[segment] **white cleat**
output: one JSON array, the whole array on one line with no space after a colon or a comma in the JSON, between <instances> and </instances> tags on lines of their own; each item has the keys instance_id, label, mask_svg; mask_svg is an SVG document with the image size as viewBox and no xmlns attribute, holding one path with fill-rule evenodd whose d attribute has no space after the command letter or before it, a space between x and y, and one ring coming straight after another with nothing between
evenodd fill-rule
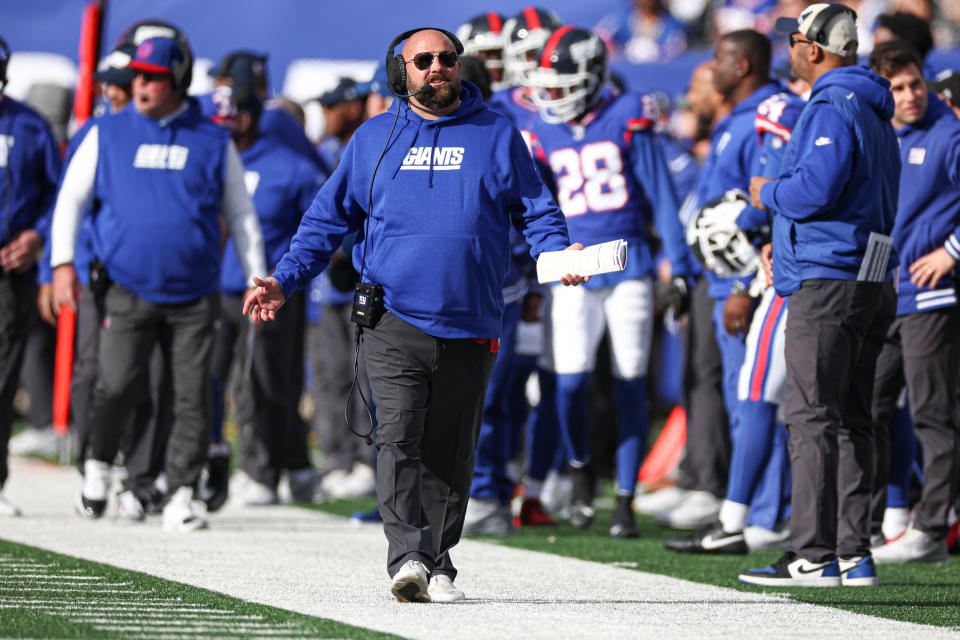
<instances>
[{"instance_id":1,"label":"white cleat","mask_svg":"<svg viewBox=\"0 0 960 640\"><path fill-rule=\"evenodd\" d=\"M667 511L676 508L686 499L690 492L675 486L670 486L651 492L638 493L634 499L633 504L633 508L636 513L648 515L653 515Z\"/></svg>"},{"instance_id":2,"label":"white cleat","mask_svg":"<svg viewBox=\"0 0 960 640\"><path fill-rule=\"evenodd\" d=\"M655 519L658 524L678 529L698 530L713 522L717 519L723 501L707 491L692 491L678 507L656 515Z\"/></svg>"},{"instance_id":3,"label":"white cleat","mask_svg":"<svg viewBox=\"0 0 960 640\"><path fill-rule=\"evenodd\" d=\"M902 536L872 550L873 559L876 564L900 564L918 562L942 565L948 564L950 560L945 540L936 540L930 534L915 528L911 524Z\"/></svg>"},{"instance_id":4,"label":"white cleat","mask_svg":"<svg viewBox=\"0 0 960 640\"><path fill-rule=\"evenodd\" d=\"M465 600L465 593L455 587L452 580L449 576L442 574L431 576L428 588L428 594L432 602L453 602Z\"/></svg>"},{"instance_id":5,"label":"white cleat","mask_svg":"<svg viewBox=\"0 0 960 640\"><path fill-rule=\"evenodd\" d=\"M208 524L204 516L202 501L193 499L194 495L193 489L188 486L181 486L171 497L164 507L162 517L162 526L165 531L178 532L188 532L208 528Z\"/></svg>"}]
</instances>

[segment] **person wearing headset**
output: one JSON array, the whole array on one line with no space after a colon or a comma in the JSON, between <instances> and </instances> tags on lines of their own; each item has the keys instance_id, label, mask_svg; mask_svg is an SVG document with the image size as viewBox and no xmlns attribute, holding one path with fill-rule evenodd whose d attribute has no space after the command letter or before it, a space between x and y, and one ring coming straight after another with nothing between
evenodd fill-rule
<instances>
[{"instance_id":1,"label":"person wearing headset","mask_svg":"<svg viewBox=\"0 0 960 640\"><path fill-rule=\"evenodd\" d=\"M142 39L135 39L136 52L129 66L134 71L132 107L100 119L87 133L66 169L53 215L51 258L55 302L76 308L74 259L78 228L92 200L100 204L92 229L94 253L104 265L97 278L106 288L103 293L104 319L100 338L98 374L93 403L89 452L76 508L83 517L99 518L105 511L110 482L110 467L120 443L120 436L137 399L135 386L157 342L169 356L173 380L175 418L166 448L169 497L162 515L165 530L188 531L208 526L192 498L207 455L211 425L209 379L215 320L218 316L221 215L234 242L249 283L266 270L262 236L254 207L245 187L243 166L229 132L204 118L195 99L186 97L193 59L186 38L174 28L151 27Z\"/></svg>"},{"instance_id":2,"label":"person wearing headset","mask_svg":"<svg viewBox=\"0 0 960 640\"><path fill-rule=\"evenodd\" d=\"M5 41L0 38L0 491L7 478L7 448L13 420L13 402L29 329L37 312L35 302L37 293L35 264L42 247L55 197L61 166L59 148L48 122L32 108L3 94L10 51ZM0 516L19 516L19 510L0 493Z\"/></svg>"},{"instance_id":3,"label":"person wearing headset","mask_svg":"<svg viewBox=\"0 0 960 640\"><path fill-rule=\"evenodd\" d=\"M273 275L261 280L243 310L257 321L273 320L286 299L324 268L346 234L359 231L352 258L361 278L355 302L355 319L362 323L358 337L376 408L377 494L389 546L387 567L396 600L407 602L463 600L464 594L452 584L457 573L448 551L459 541L469 494L485 390L498 348L503 308L502 286L509 254L509 228L512 223L524 235L534 257L545 251L582 248L569 242L563 215L538 174L522 137L507 119L486 108L475 85L461 81L461 44L451 32L423 27L401 34L390 45L386 59L390 88L399 98L396 109L366 121L351 137L338 168L321 189ZM582 284L583 276L566 274L564 284ZM405 40L401 55L394 55L395 47Z\"/></svg>"},{"instance_id":4,"label":"person wearing headset","mask_svg":"<svg viewBox=\"0 0 960 640\"><path fill-rule=\"evenodd\" d=\"M897 139L890 122L895 110L889 82L857 63L856 13L842 5L813 4L795 18L780 18L775 27L790 38L791 71L811 85L813 91L792 132L777 179L751 177L750 189L752 204L772 214L772 248L764 247L764 265L778 295L790 297L785 336L786 383L782 411L790 433L789 448L792 475L791 549L772 566L740 574L741 582L770 586L876 586L877 575L870 549L870 508L874 455L871 403L876 362L896 310L896 295L892 282L897 261L890 238L897 208L901 163Z\"/></svg>"}]
</instances>

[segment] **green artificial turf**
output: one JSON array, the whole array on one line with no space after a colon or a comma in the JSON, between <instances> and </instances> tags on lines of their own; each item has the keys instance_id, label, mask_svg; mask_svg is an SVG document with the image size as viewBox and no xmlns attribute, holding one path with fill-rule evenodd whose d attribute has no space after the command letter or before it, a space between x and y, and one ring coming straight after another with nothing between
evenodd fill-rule
<instances>
[{"instance_id":1,"label":"green artificial turf","mask_svg":"<svg viewBox=\"0 0 960 640\"><path fill-rule=\"evenodd\" d=\"M365 640L397 637L328 620L247 602L215 592L93 562L82 560L11 542L0 540L0 638L145 638L175 635L182 638L225 637L351 638ZM105 610L96 617L104 620L78 619L100 607ZM164 622L159 616L177 620L174 626ZM92 589L114 590L119 592L97 594ZM64 592L55 589L78 587L83 588ZM98 624L122 626L97 629ZM176 612L164 609L183 609Z\"/></svg>"},{"instance_id":2,"label":"green artificial turf","mask_svg":"<svg viewBox=\"0 0 960 640\"><path fill-rule=\"evenodd\" d=\"M530 527L517 530L516 535L500 538L474 538L503 545L582 559L724 587L757 592L774 591L804 602L836 607L864 614L910 622L960 628L960 556L955 556L952 564L942 567L926 565L887 565L878 567L880 586L869 588L778 588L774 590L740 583L737 576L744 570L767 566L779 558L782 552L770 551L738 556L689 555L668 551L661 546L663 537L684 533L660 527L650 517L636 516L641 535L638 539L617 540L610 538L607 531L612 509L600 507L593 527L579 531L563 521L555 527ZM352 512L369 510L377 503L372 499L359 501L335 501L309 506L337 515L349 516Z\"/></svg>"}]
</instances>

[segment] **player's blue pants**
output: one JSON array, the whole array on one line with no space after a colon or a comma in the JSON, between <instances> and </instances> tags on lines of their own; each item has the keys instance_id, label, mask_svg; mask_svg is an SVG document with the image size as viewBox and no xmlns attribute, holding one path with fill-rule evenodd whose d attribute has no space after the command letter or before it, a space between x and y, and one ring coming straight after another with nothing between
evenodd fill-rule
<instances>
[{"instance_id":1,"label":"player's blue pants","mask_svg":"<svg viewBox=\"0 0 960 640\"><path fill-rule=\"evenodd\" d=\"M751 506L748 523L773 529L777 521L785 515L785 494L789 496L790 476L784 477L784 466L789 467L789 460L786 448L786 429L775 421L776 405L759 400L742 403L738 398L738 386L740 371L746 357L746 345L743 337L729 334L723 326L724 300L716 300L714 307L713 318L716 340L721 352L723 372L723 389L725 405L730 419L731 439L733 454L730 467L726 499Z\"/></svg>"},{"instance_id":2,"label":"player's blue pants","mask_svg":"<svg viewBox=\"0 0 960 640\"><path fill-rule=\"evenodd\" d=\"M890 426L890 461L887 490L887 507L894 508L909 508L909 493L911 477L911 473L914 468L919 449L908 407L904 407L894 413Z\"/></svg>"},{"instance_id":3,"label":"player's blue pants","mask_svg":"<svg viewBox=\"0 0 960 640\"><path fill-rule=\"evenodd\" d=\"M475 458L474 476L470 494L472 498L497 499L504 505L508 504L514 485L507 475L506 469L512 450L512 433L509 412L510 393L515 374L515 353L516 331L522 309L522 301L507 304L504 310L499 352L487 387Z\"/></svg>"},{"instance_id":4,"label":"player's blue pants","mask_svg":"<svg viewBox=\"0 0 960 640\"><path fill-rule=\"evenodd\" d=\"M640 466L645 450L648 421L646 401L646 376L628 380L614 378L614 392L619 418L619 430L616 456L617 476L617 494L622 495L633 495ZM557 374L557 407L565 448L572 463L585 463L590 459L587 411L590 373Z\"/></svg>"},{"instance_id":5,"label":"player's blue pants","mask_svg":"<svg viewBox=\"0 0 960 640\"><path fill-rule=\"evenodd\" d=\"M538 374L540 393L540 401L536 408L531 412L527 422L526 457L526 475L535 480L544 480L551 469L562 469L566 464L566 457L564 449L561 445L561 440L558 420L556 391L557 385L557 375L540 367Z\"/></svg>"}]
</instances>

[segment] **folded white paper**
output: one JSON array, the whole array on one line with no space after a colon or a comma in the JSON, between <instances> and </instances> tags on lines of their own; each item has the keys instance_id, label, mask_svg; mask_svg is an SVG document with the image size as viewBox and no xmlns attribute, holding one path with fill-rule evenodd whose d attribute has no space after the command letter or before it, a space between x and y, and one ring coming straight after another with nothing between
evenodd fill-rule
<instances>
[{"instance_id":1,"label":"folded white paper","mask_svg":"<svg viewBox=\"0 0 960 640\"><path fill-rule=\"evenodd\" d=\"M578 251L571 250L547 252L541 253L537 261L537 273L538 279L541 284L559 281L566 274L585 276L589 276L618 271L622 271L626 266L628 242L621 239L586 247Z\"/></svg>"}]
</instances>

